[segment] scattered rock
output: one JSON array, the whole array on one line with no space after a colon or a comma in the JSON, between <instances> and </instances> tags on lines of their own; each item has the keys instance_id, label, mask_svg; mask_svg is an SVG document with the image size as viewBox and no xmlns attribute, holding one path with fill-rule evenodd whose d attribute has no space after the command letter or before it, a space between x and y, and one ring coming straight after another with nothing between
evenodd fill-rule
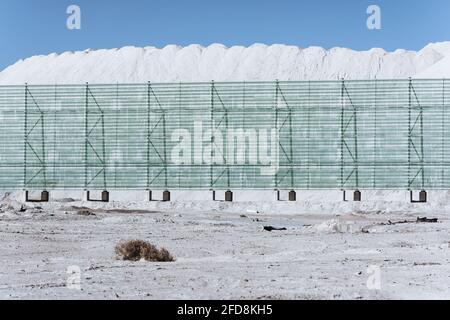
<instances>
[{"instance_id":1,"label":"scattered rock","mask_svg":"<svg viewBox=\"0 0 450 320\"><path fill-rule=\"evenodd\" d=\"M67 203L76 202L76 200L72 198L64 198L60 199L58 199L54 202L64 203Z\"/></svg>"},{"instance_id":2,"label":"scattered rock","mask_svg":"<svg viewBox=\"0 0 450 320\"><path fill-rule=\"evenodd\" d=\"M417 263L419 262L414 262L413 266L438 266L442 264L439 263L429 262Z\"/></svg>"},{"instance_id":3,"label":"scattered rock","mask_svg":"<svg viewBox=\"0 0 450 320\"><path fill-rule=\"evenodd\" d=\"M264 226L263 230L264 229L266 231L272 232L273 231L285 231L288 229L284 228L278 228L270 226Z\"/></svg>"},{"instance_id":4,"label":"scattered rock","mask_svg":"<svg viewBox=\"0 0 450 320\"><path fill-rule=\"evenodd\" d=\"M436 218L429 219L426 217L422 218L418 217L417 219L417 223L437 223L438 221L438 219Z\"/></svg>"},{"instance_id":5,"label":"scattered rock","mask_svg":"<svg viewBox=\"0 0 450 320\"><path fill-rule=\"evenodd\" d=\"M78 215L85 216L95 216L95 213L92 212L86 209L83 209L78 211L77 212L76 214Z\"/></svg>"},{"instance_id":6,"label":"scattered rock","mask_svg":"<svg viewBox=\"0 0 450 320\"><path fill-rule=\"evenodd\" d=\"M402 224L413 223L413 221L408 221L408 220L393 222L390 220L389 219L387 225L392 225ZM385 225L387 224L381 223L383 224L379 224L381 225Z\"/></svg>"},{"instance_id":7,"label":"scattered rock","mask_svg":"<svg viewBox=\"0 0 450 320\"><path fill-rule=\"evenodd\" d=\"M389 220L388 221L388 225L406 224L411 223L437 223L438 221L438 219L436 218L429 219L426 217L422 218L418 217L416 221L410 221L406 220L402 221L393 222ZM383 225L385 224L380 224Z\"/></svg>"}]
</instances>

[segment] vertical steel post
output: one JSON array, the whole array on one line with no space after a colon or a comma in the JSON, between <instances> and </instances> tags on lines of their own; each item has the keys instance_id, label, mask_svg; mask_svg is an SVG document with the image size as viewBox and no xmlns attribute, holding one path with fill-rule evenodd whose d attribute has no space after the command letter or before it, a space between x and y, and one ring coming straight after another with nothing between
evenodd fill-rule
<instances>
[{"instance_id":1,"label":"vertical steel post","mask_svg":"<svg viewBox=\"0 0 450 320\"><path fill-rule=\"evenodd\" d=\"M445 79L443 79L442 84L442 105L441 126L441 132L442 136L441 141L441 186L439 187L444 188L445 186L445 164L444 166L445 160L445 109Z\"/></svg>"},{"instance_id":2,"label":"vertical steel post","mask_svg":"<svg viewBox=\"0 0 450 320\"><path fill-rule=\"evenodd\" d=\"M102 158L103 166L103 183L104 187L103 190L105 191L107 190L106 173L106 143L105 138L106 140L105 133L105 123L104 110L100 108L101 116L101 121L102 129L101 127L102 133L102 148L103 160Z\"/></svg>"},{"instance_id":3,"label":"vertical steel post","mask_svg":"<svg viewBox=\"0 0 450 320\"><path fill-rule=\"evenodd\" d=\"M117 81L116 86L116 92L115 109L114 120L115 118L114 124L115 122L114 136L115 134L114 150L114 154L118 148L118 125L119 105L119 84ZM117 160L115 160L114 167L114 186L117 190Z\"/></svg>"},{"instance_id":4,"label":"vertical steel post","mask_svg":"<svg viewBox=\"0 0 450 320\"><path fill-rule=\"evenodd\" d=\"M227 179L227 184L228 190L231 186L230 177L230 168L229 163L226 158L225 161L226 161ZM228 135L229 126L228 109L229 108L224 108L225 110L225 120L226 134ZM215 131L214 134L215 136Z\"/></svg>"},{"instance_id":5,"label":"vertical steel post","mask_svg":"<svg viewBox=\"0 0 450 320\"><path fill-rule=\"evenodd\" d=\"M88 133L88 121L89 123L88 117L89 113L88 108L88 104L89 85L87 81L86 83L85 98L85 189L87 192L88 186L88 138L89 140Z\"/></svg>"},{"instance_id":6,"label":"vertical steel post","mask_svg":"<svg viewBox=\"0 0 450 320\"><path fill-rule=\"evenodd\" d=\"M411 78L409 78L408 102L408 190L411 190L412 185L411 176L411 144L412 140L411 131L411 120L412 114L411 116L412 109L411 111L412 105L412 95L411 97L412 91L412 85Z\"/></svg>"},{"instance_id":7,"label":"vertical steel post","mask_svg":"<svg viewBox=\"0 0 450 320\"><path fill-rule=\"evenodd\" d=\"M311 81L308 81L308 97L307 118L307 176L308 174L307 183L307 188L309 191L311 184L311 169L310 165L311 159L311 127L310 129L311 121Z\"/></svg>"},{"instance_id":8,"label":"vertical steel post","mask_svg":"<svg viewBox=\"0 0 450 320\"><path fill-rule=\"evenodd\" d=\"M44 111L39 108L40 109L41 127L41 138L42 158L42 165L44 184L44 190L48 189L47 188L47 184L46 165L46 159L45 140L45 126Z\"/></svg>"},{"instance_id":9,"label":"vertical steel post","mask_svg":"<svg viewBox=\"0 0 450 320\"><path fill-rule=\"evenodd\" d=\"M292 115L292 111L291 107L286 100L286 98L283 93L283 98L285 103L288 108L289 126L289 133L290 153L290 167L291 175L290 173L291 183L291 189L294 189L295 185L294 184L294 165L293 138L293 130Z\"/></svg>"},{"instance_id":10,"label":"vertical steel post","mask_svg":"<svg viewBox=\"0 0 450 320\"><path fill-rule=\"evenodd\" d=\"M182 105L182 84L180 80L179 85L179 89L178 96L179 94L178 105L178 129L181 129L182 124L181 119L182 111L181 113ZM181 188L181 175L180 171L182 170L180 165L177 165L178 170L178 188Z\"/></svg>"},{"instance_id":11,"label":"vertical steel post","mask_svg":"<svg viewBox=\"0 0 450 320\"><path fill-rule=\"evenodd\" d=\"M168 186L168 166L167 147L167 138L166 119L166 111L160 106L162 111L163 131L163 150L164 156L163 154L164 160L164 181L165 187L167 190Z\"/></svg>"},{"instance_id":12,"label":"vertical steel post","mask_svg":"<svg viewBox=\"0 0 450 320\"><path fill-rule=\"evenodd\" d=\"M359 190L359 163L358 142L358 124L357 120L358 120L357 106L352 103L353 111L353 115L354 135L354 163L355 177L355 181L356 189ZM347 95L349 95L348 91L347 90Z\"/></svg>"},{"instance_id":13,"label":"vertical steel post","mask_svg":"<svg viewBox=\"0 0 450 320\"><path fill-rule=\"evenodd\" d=\"M374 101L373 105L374 109L374 130L373 151L373 164L372 162L373 170L373 187L375 190L377 186L376 183L376 173L377 159L376 155L377 147L377 132L378 134L377 128L378 122L377 124L378 118L377 119L378 113L377 115L378 107L378 102L377 98L378 90L378 84L376 78L375 80L375 84Z\"/></svg>"},{"instance_id":14,"label":"vertical steel post","mask_svg":"<svg viewBox=\"0 0 450 320\"><path fill-rule=\"evenodd\" d=\"M24 162L23 171L24 181L23 186L24 184L24 190L26 190L27 186L27 151L28 131L28 85L29 84L25 83L25 93L24 102L25 100L24 107L24 151L23 149L24 157Z\"/></svg>"},{"instance_id":15,"label":"vertical steel post","mask_svg":"<svg viewBox=\"0 0 450 320\"><path fill-rule=\"evenodd\" d=\"M244 129L246 126L246 83L244 80L243 84L242 93L242 128ZM244 188L244 182L242 179L241 183L241 187ZM229 173L228 174L228 180L230 180ZM230 181L228 181L228 188L230 184ZM228 116L226 117L228 118ZM226 120L228 121L228 119ZM253 177L255 177L254 175ZM228 127L228 124L227 125ZM228 133L228 130L227 131Z\"/></svg>"},{"instance_id":16,"label":"vertical steel post","mask_svg":"<svg viewBox=\"0 0 450 320\"><path fill-rule=\"evenodd\" d=\"M53 159L52 157L53 164L52 169L53 167L53 173L52 171L53 176L53 180L56 181L56 135L57 113L57 109L56 111L57 105L57 86L55 83L54 90L54 115L53 120L54 118L53 129Z\"/></svg>"},{"instance_id":17,"label":"vertical steel post","mask_svg":"<svg viewBox=\"0 0 450 320\"><path fill-rule=\"evenodd\" d=\"M210 184L212 190L214 188L213 167L213 145L212 147L214 140L213 132L214 126L214 81L211 81L210 96L210 124L211 136L210 141L211 145L210 156Z\"/></svg>"},{"instance_id":18,"label":"vertical steel post","mask_svg":"<svg viewBox=\"0 0 450 320\"><path fill-rule=\"evenodd\" d=\"M341 82L341 166L340 170L341 182L341 187L343 191L344 189L344 160L344 127L345 105L345 101L344 94L345 86L344 79L342 79Z\"/></svg>"},{"instance_id":19,"label":"vertical steel post","mask_svg":"<svg viewBox=\"0 0 450 320\"><path fill-rule=\"evenodd\" d=\"M146 152L147 164L146 168L147 180L147 186L148 192L150 189L150 129L151 121L150 123L151 111L151 104L150 97L151 99L150 92L151 84L152 83L148 82L147 87L147 148Z\"/></svg>"},{"instance_id":20,"label":"vertical steel post","mask_svg":"<svg viewBox=\"0 0 450 320\"><path fill-rule=\"evenodd\" d=\"M275 105L275 128L278 136L279 136L279 132L278 119L279 116L278 111L278 82L279 84L278 78L275 83L275 102L274 107ZM276 171L274 177L275 189L279 190L278 189L279 187L278 178L278 171ZM277 148L278 150L280 146L279 145L280 142L278 140L277 144Z\"/></svg>"}]
</instances>

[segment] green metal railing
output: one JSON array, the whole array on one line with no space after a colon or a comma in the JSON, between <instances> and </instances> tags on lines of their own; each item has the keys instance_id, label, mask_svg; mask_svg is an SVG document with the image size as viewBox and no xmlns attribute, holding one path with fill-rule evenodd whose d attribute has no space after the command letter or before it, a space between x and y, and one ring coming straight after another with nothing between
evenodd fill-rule
<instances>
[{"instance_id":1,"label":"green metal railing","mask_svg":"<svg viewBox=\"0 0 450 320\"><path fill-rule=\"evenodd\" d=\"M148 84L24 86L0 86L0 188L5 190L26 189L232 189L450 189L450 108L450 86L448 80L413 80L341 81L306 82L206 83Z\"/></svg>"}]
</instances>

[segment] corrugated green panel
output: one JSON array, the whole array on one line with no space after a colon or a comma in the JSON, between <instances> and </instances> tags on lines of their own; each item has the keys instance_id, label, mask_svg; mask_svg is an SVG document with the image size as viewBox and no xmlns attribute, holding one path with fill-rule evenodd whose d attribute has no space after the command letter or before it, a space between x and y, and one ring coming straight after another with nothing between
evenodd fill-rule
<instances>
[{"instance_id":1,"label":"corrugated green panel","mask_svg":"<svg viewBox=\"0 0 450 320\"><path fill-rule=\"evenodd\" d=\"M23 104L25 92L23 87L7 87L9 88L0 87L0 163L0 186L7 189L21 188L23 173L23 151L24 127Z\"/></svg>"},{"instance_id":2,"label":"corrugated green panel","mask_svg":"<svg viewBox=\"0 0 450 320\"><path fill-rule=\"evenodd\" d=\"M0 188L5 189L182 189L197 188L292 189L446 189L450 187L450 114L448 107L450 100L450 86L447 80L390 80L382 81L267 82L251 83L197 83L40 86L0 86Z\"/></svg>"}]
</instances>

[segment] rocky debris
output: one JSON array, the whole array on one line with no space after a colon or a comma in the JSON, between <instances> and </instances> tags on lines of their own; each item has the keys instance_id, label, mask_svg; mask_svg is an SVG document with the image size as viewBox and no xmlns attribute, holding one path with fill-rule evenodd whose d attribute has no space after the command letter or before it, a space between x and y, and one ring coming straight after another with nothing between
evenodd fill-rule
<instances>
[{"instance_id":1,"label":"rocky debris","mask_svg":"<svg viewBox=\"0 0 450 320\"><path fill-rule=\"evenodd\" d=\"M419 217L414 221L412 220L406 220L393 222L390 220L388 220L388 223L382 223L379 225L393 225L401 224L420 223L438 223L438 219L436 218L429 219L426 217L423 218Z\"/></svg>"},{"instance_id":2,"label":"rocky debris","mask_svg":"<svg viewBox=\"0 0 450 320\"><path fill-rule=\"evenodd\" d=\"M438 223L438 219L436 218L429 219L426 217L422 218L418 217L416 222L419 223Z\"/></svg>"},{"instance_id":3,"label":"rocky debris","mask_svg":"<svg viewBox=\"0 0 450 320\"><path fill-rule=\"evenodd\" d=\"M264 229L266 231L272 232L273 231L285 231L288 229L284 228L280 228L269 226L264 226L263 230Z\"/></svg>"},{"instance_id":4,"label":"rocky debris","mask_svg":"<svg viewBox=\"0 0 450 320\"><path fill-rule=\"evenodd\" d=\"M78 215L85 216L96 216L95 213L94 213L91 211L87 209L83 209L78 211L77 212L76 214Z\"/></svg>"}]
</instances>

